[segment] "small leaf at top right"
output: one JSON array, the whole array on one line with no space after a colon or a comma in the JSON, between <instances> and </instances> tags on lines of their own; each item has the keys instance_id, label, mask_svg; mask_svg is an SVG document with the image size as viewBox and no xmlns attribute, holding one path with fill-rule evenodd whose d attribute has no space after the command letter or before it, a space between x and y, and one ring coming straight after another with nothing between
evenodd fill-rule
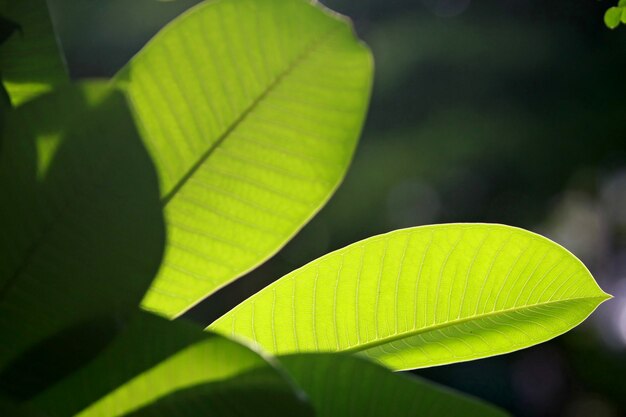
<instances>
[{"instance_id":1,"label":"small leaf at top right","mask_svg":"<svg viewBox=\"0 0 626 417\"><path fill-rule=\"evenodd\" d=\"M611 7L605 12L604 19L605 24L608 28L613 29L617 28L619 26L622 15L623 9L622 7Z\"/></svg>"}]
</instances>

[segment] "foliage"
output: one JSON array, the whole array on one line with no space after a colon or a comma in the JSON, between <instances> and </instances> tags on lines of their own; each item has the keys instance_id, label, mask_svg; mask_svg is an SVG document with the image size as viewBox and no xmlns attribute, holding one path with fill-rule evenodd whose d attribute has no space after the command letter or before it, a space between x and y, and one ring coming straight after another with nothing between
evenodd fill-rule
<instances>
[{"instance_id":1,"label":"foliage","mask_svg":"<svg viewBox=\"0 0 626 417\"><path fill-rule=\"evenodd\" d=\"M140 311L97 358L79 371L32 400L36 407L54 416L116 416L129 415L138 416L162 414L173 408L182 410L190 415L229 415L231 408L244 415L313 415L303 393L271 363L260 355L237 343L217 335L207 333L182 321L172 322ZM266 402L268 397L274 397L276 401L268 408ZM238 405L239 397L246 400ZM66 393L73 393L70 399Z\"/></svg>"},{"instance_id":2,"label":"foliage","mask_svg":"<svg viewBox=\"0 0 626 417\"><path fill-rule=\"evenodd\" d=\"M346 21L301 1L267 0L260 8L257 0L243 0L232 2L211 2L200 5L165 28L117 75L117 81L126 87L147 147L155 161L161 180L161 195L169 235L163 267L143 303L144 308L171 317L177 316L216 290L262 262L283 246L332 194L347 169L364 117L371 81L371 58L367 49L355 39Z\"/></svg>"},{"instance_id":3,"label":"foliage","mask_svg":"<svg viewBox=\"0 0 626 417\"><path fill-rule=\"evenodd\" d=\"M270 352L279 354L307 351L343 351L358 352L396 370L412 369L479 358L508 352L547 340L568 330L583 321L607 296L597 285L585 267L565 249L535 234L507 226L476 224L454 224L429 226L400 230L367 239L331 253L287 275L245 301L210 326L211 330L247 337Z\"/></svg>"},{"instance_id":4,"label":"foliage","mask_svg":"<svg viewBox=\"0 0 626 417\"><path fill-rule=\"evenodd\" d=\"M0 366L5 366L26 350L35 349L38 344L58 332L71 328L78 332L81 327L88 328L93 320L117 320L133 311L158 268L163 250L164 235L162 215L158 205L158 184L151 162L142 146L122 94L111 90L107 84L92 82L58 89L7 113L0 158L0 183L3 193L3 203L0 207L0 225L3 231L0 242L3 255L0 259L0 331L11 336L0 348Z\"/></svg>"},{"instance_id":5,"label":"foliage","mask_svg":"<svg viewBox=\"0 0 626 417\"><path fill-rule=\"evenodd\" d=\"M604 17L604 21L607 27L611 29L617 28L621 23L626 24L626 0L620 0L617 6L609 8L605 13Z\"/></svg>"},{"instance_id":6,"label":"foliage","mask_svg":"<svg viewBox=\"0 0 626 417\"><path fill-rule=\"evenodd\" d=\"M415 377L391 373L385 368L358 356L348 356L340 354L318 353L283 355L278 359L297 382L306 392L315 408L317 416L322 417L342 416L347 417L374 417L388 415L403 417L422 415L434 416L503 417L509 415L502 410Z\"/></svg>"},{"instance_id":7,"label":"foliage","mask_svg":"<svg viewBox=\"0 0 626 417\"><path fill-rule=\"evenodd\" d=\"M216 321L207 333L179 320L171 322L153 312L171 319L273 255L317 212L338 186L352 157L368 103L372 73L371 53L355 36L347 20L320 5L300 0L226 0L201 3L170 23L111 80L69 83L44 0L0 2L3 43L0 47L0 73L8 100L3 108L0 147L1 222L0 255L0 412L54 416L243 415L411 415L418 410L432 416L507 415L501 410L415 378L389 372L480 358L523 348L553 338L579 324L607 297L584 267L570 252L542 237L510 226L480 224L437 225L400 230L361 241L318 259L277 281Z\"/></svg>"},{"instance_id":8,"label":"foliage","mask_svg":"<svg viewBox=\"0 0 626 417\"><path fill-rule=\"evenodd\" d=\"M12 103L16 106L44 92L49 91L54 87L68 82L64 60L57 45L50 17L48 11L46 0L0 0L0 16L2 16L3 38L7 32L14 34L2 46L2 52L0 56L0 67L3 83L11 98Z\"/></svg>"}]
</instances>

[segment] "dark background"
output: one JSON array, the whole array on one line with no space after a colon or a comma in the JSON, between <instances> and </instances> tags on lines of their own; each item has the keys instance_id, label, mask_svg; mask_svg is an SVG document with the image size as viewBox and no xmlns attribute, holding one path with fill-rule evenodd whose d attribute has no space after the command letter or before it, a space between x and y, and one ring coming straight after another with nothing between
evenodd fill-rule
<instances>
[{"instance_id":1,"label":"dark background","mask_svg":"<svg viewBox=\"0 0 626 417\"><path fill-rule=\"evenodd\" d=\"M496 403L520 416L577 416L610 417L626 415L626 26L611 32L603 26L602 15L615 1L480 0L327 0L324 4L353 18L358 33L372 48L376 62L376 78L370 111L361 143L345 182L325 209L276 257L236 283L225 288L187 314L188 318L206 324L269 282L327 252L366 237L401 227L447 222L476 221L507 223L540 232L569 248L587 264L603 288L616 296L577 329L546 344L505 356L417 371L416 373ZM112 76L165 23L198 1L116 0L50 0L73 77Z\"/></svg>"}]
</instances>

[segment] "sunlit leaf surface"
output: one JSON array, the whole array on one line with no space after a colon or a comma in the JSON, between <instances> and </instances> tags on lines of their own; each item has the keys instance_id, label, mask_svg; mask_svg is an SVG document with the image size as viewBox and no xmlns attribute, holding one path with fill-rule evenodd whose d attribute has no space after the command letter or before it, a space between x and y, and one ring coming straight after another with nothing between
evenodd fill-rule
<instances>
[{"instance_id":1,"label":"sunlit leaf surface","mask_svg":"<svg viewBox=\"0 0 626 417\"><path fill-rule=\"evenodd\" d=\"M567 250L543 237L517 228L485 224L448 224L404 229L366 239L324 256L285 276L242 303L210 326L211 330L246 337L274 353L325 351L345 351L358 352L397 370L417 368L469 360L513 351L545 341L563 333L580 323L608 296L598 286L584 265Z\"/></svg>"},{"instance_id":2,"label":"sunlit leaf surface","mask_svg":"<svg viewBox=\"0 0 626 417\"><path fill-rule=\"evenodd\" d=\"M312 410L303 394L277 366L244 346L218 335L205 333L198 328L182 321L172 322L142 311L96 360L33 400L31 404L56 417L75 416L83 417L152 416L292 416L312 416Z\"/></svg>"},{"instance_id":3,"label":"sunlit leaf surface","mask_svg":"<svg viewBox=\"0 0 626 417\"><path fill-rule=\"evenodd\" d=\"M179 315L211 293L266 260L288 241L328 199L340 182L351 159L365 114L371 84L372 64L369 52L356 38L347 20L321 7L302 0L225 0L207 2L191 9L161 31L128 65L117 77L118 84L126 86L145 142L158 168L168 232L166 258L156 281L142 304L145 308L169 317Z\"/></svg>"}]
</instances>

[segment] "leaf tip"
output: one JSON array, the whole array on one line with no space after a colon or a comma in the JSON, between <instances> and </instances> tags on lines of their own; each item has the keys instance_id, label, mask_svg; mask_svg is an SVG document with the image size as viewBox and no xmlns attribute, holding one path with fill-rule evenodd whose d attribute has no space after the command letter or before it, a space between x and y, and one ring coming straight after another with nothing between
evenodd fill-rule
<instances>
[{"instance_id":1,"label":"leaf tip","mask_svg":"<svg viewBox=\"0 0 626 417\"><path fill-rule=\"evenodd\" d=\"M603 291L602 299L602 303L609 300L614 298L614 296L610 294Z\"/></svg>"}]
</instances>

